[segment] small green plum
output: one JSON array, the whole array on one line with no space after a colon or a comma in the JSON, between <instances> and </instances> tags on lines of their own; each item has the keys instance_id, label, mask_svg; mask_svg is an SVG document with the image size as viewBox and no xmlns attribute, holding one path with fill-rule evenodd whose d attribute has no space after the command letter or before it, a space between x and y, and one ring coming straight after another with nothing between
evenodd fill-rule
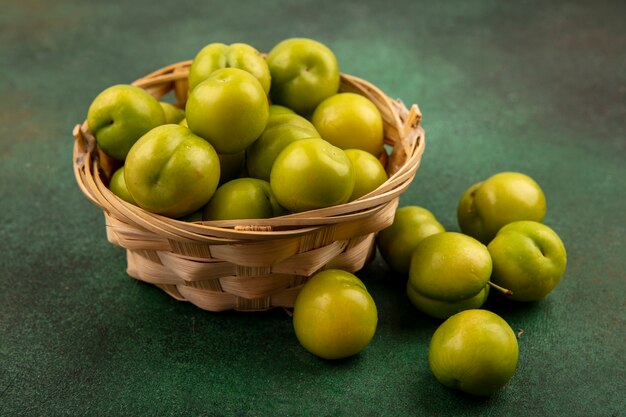
<instances>
[{"instance_id":1,"label":"small green plum","mask_svg":"<svg viewBox=\"0 0 626 417\"><path fill-rule=\"evenodd\" d=\"M499 390L509 382L516 371L519 353L517 339L512 329L506 321L496 314L486 310L472 309L463 311L452 316L439 326L432 337L429 347L428 359L430 368L437 380L445 386L478 396L488 396Z\"/></svg>"},{"instance_id":2,"label":"small green plum","mask_svg":"<svg viewBox=\"0 0 626 417\"><path fill-rule=\"evenodd\" d=\"M445 232L445 228L441 225L432 212L422 207L412 205L399 208L396 211L392 225L380 231L377 238L377 246L386 262L390 265L392 269L399 273L404 277L408 276L411 259L413 252L417 246L424 238L437 233Z\"/></svg>"},{"instance_id":3,"label":"small green plum","mask_svg":"<svg viewBox=\"0 0 626 417\"><path fill-rule=\"evenodd\" d=\"M167 124L152 129L138 140L131 149L126 159L124 177L128 191L139 206L151 212L174 218L182 217L198 210L207 203L216 190L220 176L220 166L218 156L212 146L205 140L192 133L189 129L175 124Z\"/></svg>"},{"instance_id":4,"label":"small green plum","mask_svg":"<svg viewBox=\"0 0 626 417\"><path fill-rule=\"evenodd\" d=\"M516 221L508 224L501 228L488 246L493 262L492 282L513 292L506 297L518 301L537 301L545 298L559 284L566 270L567 257L565 247L559 236L549 227L541 223L532 221Z\"/></svg>"},{"instance_id":5,"label":"small green plum","mask_svg":"<svg viewBox=\"0 0 626 417\"><path fill-rule=\"evenodd\" d=\"M515 172L501 172L490 177L486 180L475 184L468 188L461 198L457 207L458 222L462 232L471 236L486 244L490 242L501 227L508 223L519 220L529 220L541 222L546 214L546 202L544 194L539 185L530 177L524 174Z\"/></svg>"},{"instance_id":6,"label":"small green plum","mask_svg":"<svg viewBox=\"0 0 626 417\"><path fill-rule=\"evenodd\" d=\"M109 87L96 96L89 108L87 118L87 124L101 149L112 158L119 161L124 161L130 149L139 138L153 128L165 124L165 114L158 100L141 88L130 85L120 84Z\"/></svg>"},{"instance_id":7,"label":"small green plum","mask_svg":"<svg viewBox=\"0 0 626 417\"><path fill-rule=\"evenodd\" d=\"M487 247L474 238L455 232L442 232L424 238L417 246L412 254L407 285L407 294L411 302L421 311L433 317L444 319L463 310L480 308L486 300L489 292L489 281L492 271L492 261Z\"/></svg>"},{"instance_id":8,"label":"small green plum","mask_svg":"<svg viewBox=\"0 0 626 417\"><path fill-rule=\"evenodd\" d=\"M332 145L320 138L311 138L298 140L288 145L278 156L273 164L270 176L270 186L280 205L292 212L301 212L346 203L351 196L355 181L352 164L344 151Z\"/></svg>"},{"instance_id":9,"label":"small green plum","mask_svg":"<svg viewBox=\"0 0 626 417\"><path fill-rule=\"evenodd\" d=\"M293 313L293 324L297 339L306 350L319 357L331 360L347 358L364 350L370 343L374 336L378 322L378 314L375 302L360 279L354 275L343 270L329 269L318 273L308 280L296 298Z\"/></svg>"}]
</instances>

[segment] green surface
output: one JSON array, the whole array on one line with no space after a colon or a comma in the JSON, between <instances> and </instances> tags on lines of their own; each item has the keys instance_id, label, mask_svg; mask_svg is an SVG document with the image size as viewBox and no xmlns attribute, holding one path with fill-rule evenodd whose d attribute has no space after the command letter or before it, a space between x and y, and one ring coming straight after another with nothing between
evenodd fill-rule
<instances>
[{"instance_id":1,"label":"green surface","mask_svg":"<svg viewBox=\"0 0 626 417\"><path fill-rule=\"evenodd\" d=\"M575 2L425 2L407 1L389 5L374 1L161 2L4 0L0 12L0 283L0 415L129 415L233 415L400 416L404 415L487 416L616 416L625 414L625 356L626 69L626 8L623 1ZM317 38L336 51L342 71L370 80L392 96L421 106L428 139L424 158L415 180L400 202L428 207L449 230L456 230L455 207L465 187L498 171L517 170L532 176L543 188L549 205L545 222L559 232L569 252L568 270L560 286L545 302L512 306L494 297L487 305L517 329L521 328L519 369L506 388L488 399L474 399L438 385L427 366L427 347L438 322L419 314L408 302L400 282L379 257L359 275L371 291L379 309L379 327L371 346L355 358L336 363L319 360L299 347L288 316L281 310L260 314L204 312L189 304L175 301L157 288L134 281L125 274L125 251L106 242L103 214L80 193L71 172L72 127L85 118L89 103L101 90L113 84L130 81L170 63L191 58L205 43L243 41L266 51L283 38L297 35Z\"/></svg>"}]
</instances>

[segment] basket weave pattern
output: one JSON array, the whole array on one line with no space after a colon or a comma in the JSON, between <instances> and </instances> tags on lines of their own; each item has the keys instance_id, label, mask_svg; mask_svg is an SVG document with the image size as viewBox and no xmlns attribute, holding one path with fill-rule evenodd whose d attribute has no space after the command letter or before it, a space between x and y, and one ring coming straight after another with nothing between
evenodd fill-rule
<instances>
[{"instance_id":1,"label":"basket weave pattern","mask_svg":"<svg viewBox=\"0 0 626 417\"><path fill-rule=\"evenodd\" d=\"M107 189L108 180L117 166L113 161L100 151L85 122L74 129L73 167L77 183L87 198L104 211L107 240L127 250L127 273L136 279L154 284L178 300L190 302L203 309L213 311L231 310L260 311L278 307L291 308L299 291L308 278L321 269L336 268L354 272L362 268L374 253L376 232L392 224L399 197L411 183L419 166L425 145L424 131L420 124L421 114L416 104L407 109L401 102L389 98L375 86L359 78L342 74L340 91L358 93L370 99L383 115L385 143L393 148L385 162L389 179L376 190L356 200L346 204L268 219L185 222L154 214L119 199ZM184 106L188 91L187 77L191 61L184 61L156 71L134 82L158 99L170 93L174 94L179 106Z\"/></svg>"}]
</instances>

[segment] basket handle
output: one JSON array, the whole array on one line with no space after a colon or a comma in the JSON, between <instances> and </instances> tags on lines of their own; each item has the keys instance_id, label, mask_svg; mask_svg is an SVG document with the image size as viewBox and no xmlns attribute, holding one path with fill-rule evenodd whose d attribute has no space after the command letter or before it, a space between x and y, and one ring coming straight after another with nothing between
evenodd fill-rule
<instances>
[{"instance_id":1,"label":"basket handle","mask_svg":"<svg viewBox=\"0 0 626 417\"><path fill-rule=\"evenodd\" d=\"M78 170L84 171L85 165L97 161L100 169L108 182L116 170L121 167L122 163L113 159L109 156L97 145L97 141L95 137L89 130L86 122L81 125L76 125L73 131L75 142L75 165Z\"/></svg>"},{"instance_id":2,"label":"basket handle","mask_svg":"<svg viewBox=\"0 0 626 417\"><path fill-rule=\"evenodd\" d=\"M77 148L76 160L75 162L78 167L82 169L85 164L89 154L91 154L96 148L96 140L94 136L89 132L85 124L77 124L73 130L73 134Z\"/></svg>"}]
</instances>

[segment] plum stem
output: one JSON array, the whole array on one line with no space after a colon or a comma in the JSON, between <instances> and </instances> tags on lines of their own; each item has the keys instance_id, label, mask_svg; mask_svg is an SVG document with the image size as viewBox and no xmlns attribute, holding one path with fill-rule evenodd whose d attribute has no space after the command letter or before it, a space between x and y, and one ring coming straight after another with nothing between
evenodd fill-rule
<instances>
[{"instance_id":1,"label":"plum stem","mask_svg":"<svg viewBox=\"0 0 626 417\"><path fill-rule=\"evenodd\" d=\"M490 281L488 281L487 284L496 289L505 295L513 295L513 292L510 290L502 287Z\"/></svg>"}]
</instances>

